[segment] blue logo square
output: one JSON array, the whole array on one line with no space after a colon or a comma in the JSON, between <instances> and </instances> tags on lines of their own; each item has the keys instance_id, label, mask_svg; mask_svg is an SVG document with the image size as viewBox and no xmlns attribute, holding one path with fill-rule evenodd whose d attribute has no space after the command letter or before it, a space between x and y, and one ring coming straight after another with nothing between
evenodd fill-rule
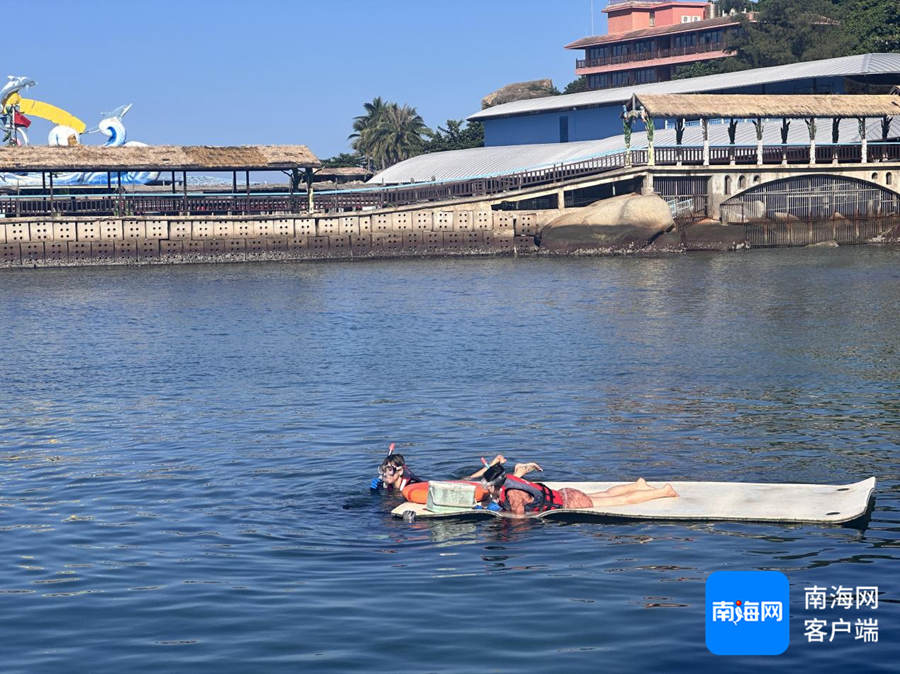
<instances>
[{"instance_id":1,"label":"blue logo square","mask_svg":"<svg viewBox=\"0 0 900 674\"><path fill-rule=\"evenodd\" d=\"M789 622L789 581L783 573L775 571L716 571L709 576L706 583L706 644L711 653L718 655L779 655L788 649L790 637Z\"/></svg>"}]
</instances>

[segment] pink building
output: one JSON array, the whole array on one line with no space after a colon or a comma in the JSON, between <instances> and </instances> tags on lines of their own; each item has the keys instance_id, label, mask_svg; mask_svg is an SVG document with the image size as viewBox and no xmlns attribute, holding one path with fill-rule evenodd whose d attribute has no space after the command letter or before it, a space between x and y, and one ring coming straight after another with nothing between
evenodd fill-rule
<instances>
[{"instance_id":1,"label":"pink building","mask_svg":"<svg viewBox=\"0 0 900 674\"><path fill-rule=\"evenodd\" d=\"M722 58L731 55L724 48L724 34L740 24L735 16L714 16L715 5L710 2L627 0L613 0L603 11L608 14L608 35L583 38L567 45L566 49L585 50L585 57L576 61L576 75L586 75L590 89L601 89L670 80L675 66L699 61Z\"/></svg>"}]
</instances>

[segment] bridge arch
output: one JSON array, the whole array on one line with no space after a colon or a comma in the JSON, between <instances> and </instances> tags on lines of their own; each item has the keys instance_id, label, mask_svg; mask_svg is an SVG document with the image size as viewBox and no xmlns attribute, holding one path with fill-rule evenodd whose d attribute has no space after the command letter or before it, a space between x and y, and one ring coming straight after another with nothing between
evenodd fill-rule
<instances>
[{"instance_id":1,"label":"bridge arch","mask_svg":"<svg viewBox=\"0 0 900 674\"><path fill-rule=\"evenodd\" d=\"M855 178L825 174L818 174L783 178L755 185L730 197L721 204L722 222L738 222L752 220L777 220L781 219L822 220L838 217L851 219L900 216L900 195L873 182ZM887 175L884 180L889 184Z\"/></svg>"}]
</instances>

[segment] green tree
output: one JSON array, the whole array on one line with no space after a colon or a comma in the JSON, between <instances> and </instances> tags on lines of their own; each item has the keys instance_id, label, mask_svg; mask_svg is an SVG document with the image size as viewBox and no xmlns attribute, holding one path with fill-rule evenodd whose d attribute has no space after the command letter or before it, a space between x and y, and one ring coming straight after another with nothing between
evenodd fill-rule
<instances>
[{"instance_id":1,"label":"green tree","mask_svg":"<svg viewBox=\"0 0 900 674\"><path fill-rule=\"evenodd\" d=\"M360 150L373 159L379 168L384 168L422 152L425 140L433 134L416 110L412 106L389 103L379 115L375 125L361 133L360 140L362 141Z\"/></svg>"},{"instance_id":2,"label":"green tree","mask_svg":"<svg viewBox=\"0 0 900 674\"><path fill-rule=\"evenodd\" d=\"M565 94L569 94L578 93L589 90L587 78L584 76L580 76L566 85L562 93Z\"/></svg>"},{"instance_id":3,"label":"green tree","mask_svg":"<svg viewBox=\"0 0 900 674\"><path fill-rule=\"evenodd\" d=\"M888 52L900 52L900 3L895 0L844 0L839 2L840 18L843 27L853 38L855 43L853 53Z\"/></svg>"},{"instance_id":4,"label":"green tree","mask_svg":"<svg viewBox=\"0 0 900 674\"><path fill-rule=\"evenodd\" d=\"M736 71L745 69L749 66L746 66L735 58L722 59L705 61L700 61L676 67L673 73L672 79L683 79Z\"/></svg>"},{"instance_id":5,"label":"green tree","mask_svg":"<svg viewBox=\"0 0 900 674\"><path fill-rule=\"evenodd\" d=\"M448 119L444 127L438 127L423 147L423 151L427 153L480 147L484 145L484 126L478 122L466 122L464 127L464 120L456 120Z\"/></svg>"},{"instance_id":6,"label":"green tree","mask_svg":"<svg viewBox=\"0 0 900 674\"><path fill-rule=\"evenodd\" d=\"M752 4L753 16L742 15L740 28L727 34L725 47L735 53L735 57L680 66L674 78L684 78L836 57L872 51L891 51L900 48L900 4L895 0L761 0ZM751 5L736 1L732 6Z\"/></svg>"},{"instance_id":7,"label":"green tree","mask_svg":"<svg viewBox=\"0 0 900 674\"><path fill-rule=\"evenodd\" d=\"M353 153L341 153L332 157L321 160L322 167L332 168L347 167L364 167L366 160L361 154L355 152Z\"/></svg>"},{"instance_id":8,"label":"green tree","mask_svg":"<svg viewBox=\"0 0 900 674\"><path fill-rule=\"evenodd\" d=\"M828 58L845 55L851 50L852 37L840 28L838 7L829 0L760 0L756 14L752 21L744 14L741 20L741 30L734 34L729 46L735 49L738 61L746 67L755 68Z\"/></svg>"},{"instance_id":9,"label":"green tree","mask_svg":"<svg viewBox=\"0 0 900 674\"><path fill-rule=\"evenodd\" d=\"M372 101L364 104L365 113L354 118L353 127L353 132L347 139L352 140L351 147L359 153L363 155L366 167L370 169L370 154L368 150L370 143L369 137L381 118L389 104L380 97L375 97Z\"/></svg>"}]
</instances>

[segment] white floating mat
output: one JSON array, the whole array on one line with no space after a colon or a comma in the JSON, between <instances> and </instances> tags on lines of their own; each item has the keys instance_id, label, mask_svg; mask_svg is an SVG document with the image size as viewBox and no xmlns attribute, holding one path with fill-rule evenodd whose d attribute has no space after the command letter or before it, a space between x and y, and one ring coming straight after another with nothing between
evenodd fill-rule
<instances>
[{"instance_id":1,"label":"white floating mat","mask_svg":"<svg viewBox=\"0 0 900 674\"><path fill-rule=\"evenodd\" d=\"M670 482L679 496L674 498L663 498L639 504L586 509L561 509L529 514L530 518L550 517L563 513L621 519L683 520L705 521L720 520L772 522L840 523L853 520L865 514L876 483L875 476L862 481L844 485L708 482ZM439 518L479 515L503 516L509 514L486 510L459 509L451 512L430 512L425 505L406 502L393 509L392 516L402 517L410 511L418 518ZM544 482L550 489L573 488L586 492L597 492L623 483L601 482ZM652 481L651 486L660 487L665 483Z\"/></svg>"}]
</instances>

